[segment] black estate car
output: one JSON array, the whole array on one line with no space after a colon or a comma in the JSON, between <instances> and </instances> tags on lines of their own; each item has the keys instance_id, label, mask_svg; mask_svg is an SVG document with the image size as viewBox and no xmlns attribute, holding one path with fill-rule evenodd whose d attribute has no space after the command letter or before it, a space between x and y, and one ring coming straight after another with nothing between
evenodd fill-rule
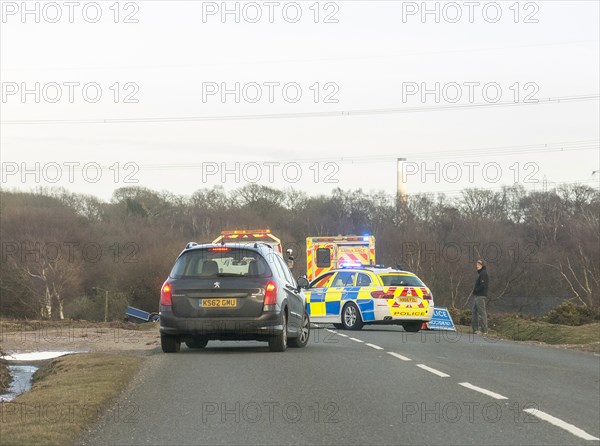
<instances>
[{"instance_id":1,"label":"black estate car","mask_svg":"<svg viewBox=\"0 0 600 446\"><path fill-rule=\"evenodd\" d=\"M160 329L162 350L167 353L179 352L181 342L185 342L188 348L204 348L210 340L250 340L267 341L271 351L284 352L288 345L295 347L305 347L308 341L310 332L310 323L301 286L305 287L309 284L305 278L301 278L296 282L282 257L265 244L203 244L189 243L177 258L169 277L162 286L160 301Z\"/></svg>"}]
</instances>

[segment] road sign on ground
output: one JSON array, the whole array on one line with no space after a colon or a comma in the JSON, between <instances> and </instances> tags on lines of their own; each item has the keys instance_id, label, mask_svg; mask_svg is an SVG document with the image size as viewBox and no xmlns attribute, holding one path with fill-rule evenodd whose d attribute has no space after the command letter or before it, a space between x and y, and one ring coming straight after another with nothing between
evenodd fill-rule
<instances>
[{"instance_id":1,"label":"road sign on ground","mask_svg":"<svg viewBox=\"0 0 600 446\"><path fill-rule=\"evenodd\" d=\"M454 323L450 314L446 307L434 307L434 313L432 319L428 324L428 329L433 330L443 330L456 331Z\"/></svg>"}]
</instances>

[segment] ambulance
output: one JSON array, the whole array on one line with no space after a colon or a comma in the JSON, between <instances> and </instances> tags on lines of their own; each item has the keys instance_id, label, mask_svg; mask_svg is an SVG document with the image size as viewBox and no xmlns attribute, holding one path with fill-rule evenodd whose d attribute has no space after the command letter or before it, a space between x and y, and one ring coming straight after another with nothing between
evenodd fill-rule
<instances>
[{"instance_id":1,"label":"ambulance","mask_svg":"<svg viewBox=\"0 0 600 446\"><path fill-rule=\"evenodd\" d=\"M327 236L309 237L306 239L307 257L307 279L311 281L326 272L335 269L350 266L375 265L375 237L371 235L359 236L353 235L345 236L340 235L336 236Z\"/></svg>"}]
</instances>

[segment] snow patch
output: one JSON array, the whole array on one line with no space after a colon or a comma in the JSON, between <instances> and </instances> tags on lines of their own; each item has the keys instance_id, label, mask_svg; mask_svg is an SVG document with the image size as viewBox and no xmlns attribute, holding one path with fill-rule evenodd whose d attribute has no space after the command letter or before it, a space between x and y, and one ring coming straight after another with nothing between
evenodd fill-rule
<instances>
[{"instance_id":1,"label":"snow patch","mask_svg":"<svg viewBox=\"0 0 600 446\"><path fill-rule=\"evenodd\" d=\"M70 351L42 351L40 352L18 353L8 354L0 357L2 359L10 361L34 361L51 359L55 358L69 354L78 353L82 352Z\"/></svg>"}]
</instances>

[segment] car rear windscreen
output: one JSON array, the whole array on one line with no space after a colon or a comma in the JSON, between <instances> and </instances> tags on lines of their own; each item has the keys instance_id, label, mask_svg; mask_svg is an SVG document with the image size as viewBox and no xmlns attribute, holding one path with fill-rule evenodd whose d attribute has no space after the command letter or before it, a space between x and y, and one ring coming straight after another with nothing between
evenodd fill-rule
<instances>
[{"instance_id":1,"label":"car rear windscreen","mask_svg":"<svg viewBox=\"0 0 600 446\"><path fill-rule=\"evenodd\" d=\"M210 248L190 251L180 256L171 272L170 277L177 279L184 278L203 278L226 277L271 277L271 272L266 262L258 252L246 249L232 248Z\"/></svg>"},{"instance_id":2,"label":"car rear windscreen","mask_svg":"<svg viewBox=\"0 0 600 446\"><path fill-rule=\"evenodd\" d=\"M387 275L379 275L385 287L386 286L413 286L420 287L425 286L424 284L418 277L410 275L392 274Z\"/></svg>"}]
</instances>

